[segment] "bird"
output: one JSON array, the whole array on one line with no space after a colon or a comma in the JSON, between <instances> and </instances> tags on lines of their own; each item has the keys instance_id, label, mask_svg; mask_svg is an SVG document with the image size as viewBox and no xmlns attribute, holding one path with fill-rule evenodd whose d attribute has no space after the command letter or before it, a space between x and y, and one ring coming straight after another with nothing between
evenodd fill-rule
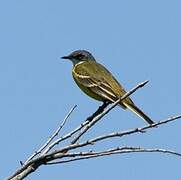
<instances>
[{"instance_id":1,"label":"bird","mask_svg":"<svg viewBox=\"0 0 181 180\"><path fill-rule=\"evenodd\" d=\"M63 56L62 59L69 60L73 63L72 76L79 88L86 94L94 99L99 101L113 103L120 98L126 93L125 89L122 86L116 79L109 70L106 69L102 64L98 63L92 54L86 50L77 50L66 56ZM137 107L131 99L129 96L122 101L118 104L124 109L128 109L135 113L138 116L144 120L150 125L154 124L154 121L141 110Z\"/></svg>"}]
</instances>

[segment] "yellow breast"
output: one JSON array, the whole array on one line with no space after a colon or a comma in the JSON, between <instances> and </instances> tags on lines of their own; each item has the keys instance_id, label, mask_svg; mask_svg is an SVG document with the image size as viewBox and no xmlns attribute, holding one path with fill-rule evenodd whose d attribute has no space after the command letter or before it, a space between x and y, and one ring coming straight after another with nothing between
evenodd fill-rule
<instances>
[{"instance_id":1,"label":"yellow breast","mask_svg":"<svg viewBox=\"0 0 181 180\"><path fill-rule=\"evenodd\" d=\"M90 97L96 100L100 101L104 101L105 99L93 92L90 88L85 86L81 84L81 81L80 83L77 77L76 79L77 75L77 74L75 70L76 66L75 65L72 71L72 75L74 80L80 89L86 94Z\"/></svg>"}]
</instances>

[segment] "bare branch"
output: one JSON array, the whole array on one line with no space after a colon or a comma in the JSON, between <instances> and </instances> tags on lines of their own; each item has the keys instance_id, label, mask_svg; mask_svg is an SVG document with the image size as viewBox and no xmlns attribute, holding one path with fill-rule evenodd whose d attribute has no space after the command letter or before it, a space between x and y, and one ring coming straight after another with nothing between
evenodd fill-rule
<instances>
[{"instance_id":1,"label":"bare branch","mask_svg":"<svg viewBox=\"0 0 181 180\"><path fill-rule=\"evenodd\" d=\"M41 147L40 148L40 149L32 154L25 162L26 163L35 157L43 151L52 141L59 133L60 131L66 123L68 119L74 110L77 106L78 105L74 105L70 110L59 127L58 128L52 135L53 136L50 136L46 143Z\"/></svg>"},{"instance_id":2,"label":"bare branch","mask_svg":"<svg viewBox=\"0 0 181 180\"><path fill-rule=\"evenodd\" d=\"M129 129L131 130L116 132L101 136L97 137L93 139L89 140L90 144L92 144L99 141L115 137L121 137L123 136L132 134L137 133L143 133L147 132L144 130L149 129L160 126L160 125L168 123L176 120L181 118L181 115L177 115L179 116L174 116L169 118L165 120L160 121L157 123L150 125L145 126L141 128Z\"/></svg>"},{"instance_id":3,"label":"bare branch","mask_svg":"<svg viewBox=\"0 0 181 180\"><path fill-rule=\"evenodd\" d=\"M73 157L73 158L66 160L51 162L45 164L47 165L51 165L65 163L71 162L79 160L83 160L92 158L96 158L98 157L112 155L117 154L134 153L138 153L142 152L143 153L148 152L161 153L165 153L173 155L180 156L181 158L181 153L178 153L174 151L170 150L160 149L156 148L152 149L147 149L139 147L117 147L119 148L115 148L108 150L97 152L89 152L71 153L67 154L66 158L67 157Z\"/></svg>"},{"instance_id":4,"label":"bare branch","mask_svg":"<svg viewBox=\"0 0 181 180\"><path fill-rule=\"evenodd\" d=\"M47 165L54 164L65 163L80 160L98 157L111 155L116 154L130 153L141 152L152 152L172 154L174 155L181 156L181 154L174 151L161 149L149 149L138 147L121 147L110 149L105 150L97 152L91 152L93 151L86 152L70 153L71 150L76 150L79 148L91 145L95 145L95 143L105 140L111 139L115 137L121 137L132 134L146 132L147 129L151 129L178 119L181 118L181 115L168 118L168 119L160 121L154 124L145 126L141 128L132 129L124 131L116 132L101 136L93 138L83 142L77 143L84 134L98 122L98 121L123 100L129 96L133 93L138 89L144 86L148 81L139 84L128 92L123 96L115 102L108 107L109 103L104 101L104 104L98 108L96 112L92 115L86 119L87 120L67 134L55 140L55 138L59 133L66 123L68 118L75 108L75 106L71 109L60 126L58 128L41 148L31 156L27 160L14 174L6 180L16 180L22 179L37 169L42 165L49 164ZM54 146L66 140L70 140L67 146L51 151ZM77 134L72 141L70 141L73 135ZM58 159L59 161L54 162Z\"/></svg>"},{"instance_id":5,"label":"bare branch","mask_svg":"<svg viewBox=\"0 0 181 180\"><path fill-rule=\"evenodd\" d=\"M69 145L65 147L63 147L59 150L54 151L46 155L49 156L54 156L54 158L59 158L59 156L62 157L62 152L68 151L82 147L84 147L88 145L94 145L96 141L97 142L107 139L115 137L121 137L127 135L129 135L135 133L145 132L146 129L150 129L156 127L154 126L159 126L166 123L174 121L181 118L181 115L177 116L175 116L159 122L152 125L146 126L145 126L142 128L138 128L122 132L117 132L106 135L100 136L90 140L85 141L85 142L73 144Z\"/></svg>"},{"instance_id":6,"label":"bare branch","mask_svg":"<svg viewBox=\"0 0 181 180\"><path fill-rule=\"evenodd\" d=\"M89 123L89 121L85 121L85 122L81 124L75 129L69 133L59 138L51 144L50 145L47 149L46 148L42 154L43 154L43 155L49 152L53 147L61 142L66 140L66 139L70 138L79 131L85 126Z\"/></svg>"}]
</instances>

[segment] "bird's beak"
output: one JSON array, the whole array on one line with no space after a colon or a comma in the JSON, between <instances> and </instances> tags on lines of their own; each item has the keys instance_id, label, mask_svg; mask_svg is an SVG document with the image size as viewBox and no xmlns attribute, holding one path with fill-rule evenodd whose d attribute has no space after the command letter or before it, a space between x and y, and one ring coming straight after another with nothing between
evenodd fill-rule
<instances>
[{"instance_id":1,"label":"bird's beak","mask_svg":"<svg viewBox=\"0 0 181 180\"><path fill-rule=\"evenodd\" d=\"M64 59L71 59L71 57L69 56L64 56L60 58Z\"/></svg>"}]
</instances>

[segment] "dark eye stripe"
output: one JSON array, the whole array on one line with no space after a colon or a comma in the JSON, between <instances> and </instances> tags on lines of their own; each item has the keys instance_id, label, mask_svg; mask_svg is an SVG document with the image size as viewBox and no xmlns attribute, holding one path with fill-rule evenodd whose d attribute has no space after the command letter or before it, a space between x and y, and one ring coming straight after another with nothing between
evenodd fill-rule
<instances>
[{"instance_id":1,"label":"dark eye stripe","mask_svg":"<svg viewBox=\"0 0 181 180\"><path fill-rule=\"evenodd\" d=\"M75 58L79 58L78 59L85 57L81 54L79 54L75 56L77 57Z\"/></svg>"}]
</instances>

